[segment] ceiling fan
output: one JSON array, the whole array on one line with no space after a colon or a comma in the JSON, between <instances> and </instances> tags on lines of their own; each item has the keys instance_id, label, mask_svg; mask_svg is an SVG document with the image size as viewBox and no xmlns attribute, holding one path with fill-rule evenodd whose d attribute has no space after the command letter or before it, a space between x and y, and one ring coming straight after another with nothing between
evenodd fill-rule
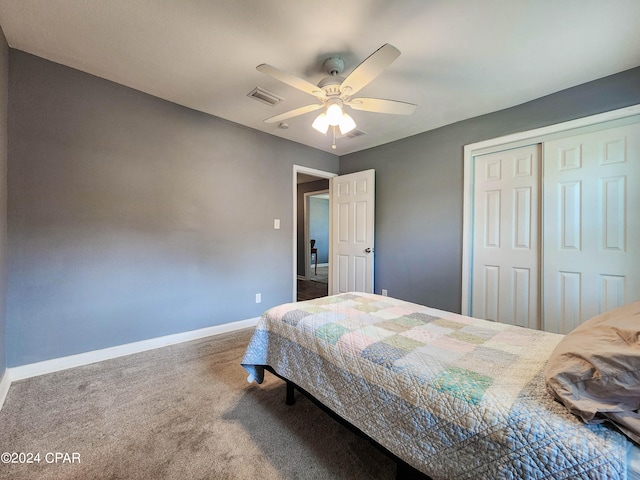
<instances>
[{"instance_id":1,"label":"ceiling fan","mask_svg":"<svg viewBox=\"0 0 640 480\"><path fill-rule=\"evenodd\" d=\"M346 78L340 76L344 68L344 61L339 57L330 57L324 61L323 66L328 75L316 85L294 75L267 64L257 65L257 70L297 89L316 97L319 103L311 104L265 119L265 123L276 123L297 116L321 109L325 109L313 122L312 127L325 135L332 126L334 137L332 148L335 148L335 130L337 126L343 135L354 129L356 125L352 117L343 111L346 106L356 110L380 113L407 115L412 114L417 106L413 104L399 101L375 98L352 97L359 91L372 81L400 55L400 50L389 44L385 44L360 63Z\"/></svg>"}]
</instances>

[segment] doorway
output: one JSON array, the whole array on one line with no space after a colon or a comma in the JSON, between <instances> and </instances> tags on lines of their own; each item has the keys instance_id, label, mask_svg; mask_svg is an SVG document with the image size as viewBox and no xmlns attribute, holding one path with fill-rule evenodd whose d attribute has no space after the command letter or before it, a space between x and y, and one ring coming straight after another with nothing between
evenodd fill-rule
<instances>
[{"instance_id":1,"label":"doorway","mask_svg":"<svg viewBox=\"0 0 640 480\"><path fill-rule=\"evenodd\" d=\"M329 243L329 189L304 192L303 205L304 209L303 216L304 235L303 240L298 246L297 300L300 301L323 297L328 295ZM303 191L309 188L328 185L328 179L312 180L306 184L298 184L299 191ZM304 269L300 270L301 259Z\"/></svg>"},{"instance_id":2,"label":"doorway","mask_svg":"<svg viewBox=\"0 0 640 480\"><path fill-rule=\"evenodd\" d=\"M329 233L330 211L329 204L330 200L329 195L329 189L304 193L304 237L303 246L308 246L311 248L304 248L305 260L304 264L305 268L303 276L305 280L319 281L323 283L328 283L329 247Z\"/></svg>"},{"instance_id":3,"label":"doorway","mask_svg":"<svg viewBox=\"0 0 640 480\"><path fill-rule=\"evenodd\" d=\"M294 227L293 232L293 301L305 300L327 295L330 276L329 269L329 249L328 238L330 203L328 196L329 188L329 179L338 175L334 173L294 165L293 184ZM318 276L316 272L314 259L314 269L309 268L312 260L310 242L311 238L315 239L318 250ZM318 219L321 225L312 227L309 220L313 220L314 212L321 218L326 207L326 227L321 226L324 222L323 218ZM326 241L320 238L313 238L311 233L315 236L326 228ZM319 276L325 281L317 282ZM309 206L309 200L316 205Z\"/></svg>"}]
</instances>

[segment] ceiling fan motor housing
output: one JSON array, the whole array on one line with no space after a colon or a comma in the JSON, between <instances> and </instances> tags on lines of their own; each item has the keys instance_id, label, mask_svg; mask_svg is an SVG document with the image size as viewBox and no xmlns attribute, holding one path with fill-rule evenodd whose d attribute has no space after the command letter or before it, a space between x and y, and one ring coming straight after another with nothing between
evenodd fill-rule
<instances>
[{"instance_id":1,"label":"ceiling fan motor housing","mask_svg":"<svg viewBox=\"0 0 640 480\"><path fill-rule=\"evenodd\" d=\"M340 86L345 79L345 78L339 75L344 69L344 61L339 57L329 57L323 63L323 67L330 76L323 78L317 85L322 89L327 96L336 96L341 94Z\"/></svg>"},{"instance_id":2,"label":"ceiling fan motor housing","mask_svg":"<svg viewBox=\"0 0 640 480\"><path fill-rule=\"evenodd\" d=\"M340 86L344 82L345 78L338 75L330 76L324 78L318 83L318 87L322 89L327 96L336 96L341 94Z\"/></svg>"}]
</instances>

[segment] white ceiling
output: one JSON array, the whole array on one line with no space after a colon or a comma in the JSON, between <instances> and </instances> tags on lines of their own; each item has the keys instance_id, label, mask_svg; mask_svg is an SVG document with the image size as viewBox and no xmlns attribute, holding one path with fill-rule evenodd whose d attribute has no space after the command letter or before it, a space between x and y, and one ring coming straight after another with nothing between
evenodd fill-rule
<instances>
[{"instance_id":1,"label":"white ceiling","mask_svg":"<svg viewBox=\"0 0 640 480\"><path fill-rule=\"evenodd\" d=\"M0 0L0 23L10 46L218 117L338 155L354 152L511 106L640 65L640 0L325 0L319 1L275 0ZM419 105L410 117L350 111L364 137L337 140L337 150L332 150L330 134L325 137L311 128L315 112L288 120L287 131L263 122L265 118L314 102L315 98L278 82L255 70L256 65L267 63L316 83L325 75L320 66L326 57L341 55L346 65L343 77L384 43L392 43L403 54L358 95L394 99ZM257 85L286 99L274 108L246 96Z\"/></svg>"}]
</instances>

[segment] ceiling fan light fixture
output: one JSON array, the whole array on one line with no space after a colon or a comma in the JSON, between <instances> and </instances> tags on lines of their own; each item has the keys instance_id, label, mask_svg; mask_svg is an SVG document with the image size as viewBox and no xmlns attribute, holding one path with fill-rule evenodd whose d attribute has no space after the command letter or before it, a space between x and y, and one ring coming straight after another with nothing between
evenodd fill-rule
<instances>
[{"instance_id":1,"label":"ceiling fan light fixture","mask_svg":"<svg viewBox=\"0 0 640 480\"><path fill-rule=\"evenodd\" d=\"M326 111L326 115L329 125L334 126L338 126L343 116L343 112L341 102L337 101L333 101L328 103L327 109Z\"/></svg>"},{"instance_id":2,"label":"ceiling fan light fixture","mask_svg":"<svg viewBox=\"0 0 640 480\"><path fill-rule=\"evenodd\" d=\"M328 130L329 126L329 122L325 113L322 113L315 119L312 125L312 127L322 134L326 134Z\"/></svg>"},{"instance_id":3,"label":"ceiling fan light fixture","mask_svg":"<svg viewBox=\"0 0 640 480\"><path fill-rule=\"evenodd\" d=\"M344 112L340 120L339 127L341 134L344 135L349 132L353 130L356 126L356 124L352 117Z\"/></svg>"}]
</instances>

